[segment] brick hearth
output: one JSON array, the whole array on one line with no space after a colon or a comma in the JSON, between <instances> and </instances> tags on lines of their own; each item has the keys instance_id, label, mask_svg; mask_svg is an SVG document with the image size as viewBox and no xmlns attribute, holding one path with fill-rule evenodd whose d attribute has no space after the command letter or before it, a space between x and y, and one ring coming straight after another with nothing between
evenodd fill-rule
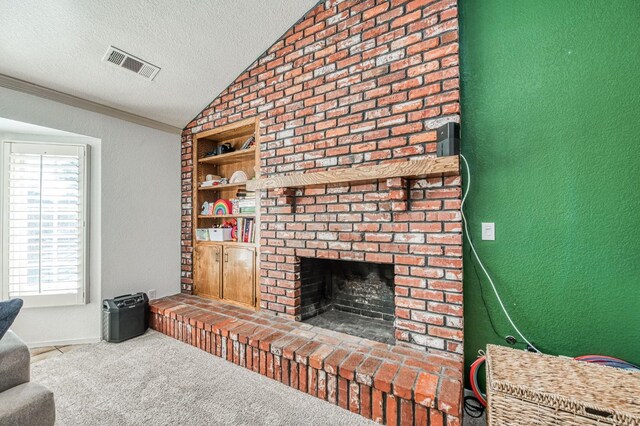
<instances>
[{"instance_id":1,"label":"brick hearth","mask_svg":"<svg viewBox=\"0 0 640 426\"><path fill-rule=\"evenodd\" d=\"M461 414L462 366L460 361L401 346L393 346L347 335L274 316L188 295L175 295L151 302L151 327L156 330L277 381L376 421L390 425L460 425Z\"/></svg>"}]
</instances>

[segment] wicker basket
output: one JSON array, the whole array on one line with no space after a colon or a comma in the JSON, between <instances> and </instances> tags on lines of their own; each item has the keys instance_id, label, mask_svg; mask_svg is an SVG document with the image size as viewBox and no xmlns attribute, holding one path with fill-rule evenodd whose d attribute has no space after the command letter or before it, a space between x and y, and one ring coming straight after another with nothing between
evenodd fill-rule
<instances>
[{"instance_id":1,"label":"wicker basket","mask_svg":"<svg viewBox=\"0 0 640 426\"><path fill-rule=\"evenodd\" d=\"M640 426L640 373L577 361L569 359L531 353L498 346L489 345L487 351L488 425L611 425Z\"/></svg>"}]
</instances>

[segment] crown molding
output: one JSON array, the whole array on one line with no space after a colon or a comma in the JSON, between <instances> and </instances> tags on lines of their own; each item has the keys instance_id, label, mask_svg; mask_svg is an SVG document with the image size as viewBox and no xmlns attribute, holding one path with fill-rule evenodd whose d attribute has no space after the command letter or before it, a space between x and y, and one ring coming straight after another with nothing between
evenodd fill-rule
<instances>
[{"instance_id":1,"label":"crown molding","mask_svg":"<svg viewBox=\"0 0 640 426\"><path fill-rule=\"evenodd\" d=\"M174 134L181 134L182 129L174 126L141 116L121 110L48 88L2 74L0 74L0 86L12 90L40 97L82 109L102 114L151 128Z\"/></svg>"}]
</instances>

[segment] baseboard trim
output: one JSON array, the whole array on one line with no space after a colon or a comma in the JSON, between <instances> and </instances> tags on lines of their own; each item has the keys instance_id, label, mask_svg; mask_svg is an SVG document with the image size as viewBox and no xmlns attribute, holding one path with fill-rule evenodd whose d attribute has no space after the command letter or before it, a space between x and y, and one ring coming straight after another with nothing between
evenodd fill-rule
<instances>
[{"instance_id":1,"label":"baseboard trim","mask_svg":"<svg viewBox=\"0 0 640 426\"><path fill-rule=\"evenodd\" d=\"M181 134L182 130L177 127L161 122L91 101L72 95L35 84L6 75L0 73L0 86L12 90L33 95L75 107L109 116L166 132L174 134Z\"/></svg>"},{"instance_id":2,"label":"baseboard trim","mask_svg":"<svg viewBox=\"0 0 640 426\"><path fill-rule=\"evenodd\" d=\"M77 339L55 340L27 343L28 348L37 348L51 346L62 346L84 344L90 344L97 343L101 341L100 336L95 338L81 338Z\"/></svg>"}]
</instances>

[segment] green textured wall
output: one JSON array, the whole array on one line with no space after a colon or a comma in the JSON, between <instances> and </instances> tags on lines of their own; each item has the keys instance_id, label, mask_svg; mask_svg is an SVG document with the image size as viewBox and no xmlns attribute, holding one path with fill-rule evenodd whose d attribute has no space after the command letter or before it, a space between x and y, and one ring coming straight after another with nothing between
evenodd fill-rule
<instances>
[{"instance_id":1,"label":"green textured wall","mask_svg":"<svg viewBox=\"0 0 640 426\"><path fill-rule=\"evenodd\" d=\"M461 0L462 152L470 162L472 182L466 209L474 241L518 327L543 352L572 356L591 353L607 354L640 364L640 0ZM506 344L491 328L490 316L500 336L515 334L503 316L485 278L480 283L467 245L465 249L465 347L467 367L487 343ZM496 241L480 241L480 222L496 222ZM482 288L487 307L482 303Z\"/></svg>"}]
</instances>

